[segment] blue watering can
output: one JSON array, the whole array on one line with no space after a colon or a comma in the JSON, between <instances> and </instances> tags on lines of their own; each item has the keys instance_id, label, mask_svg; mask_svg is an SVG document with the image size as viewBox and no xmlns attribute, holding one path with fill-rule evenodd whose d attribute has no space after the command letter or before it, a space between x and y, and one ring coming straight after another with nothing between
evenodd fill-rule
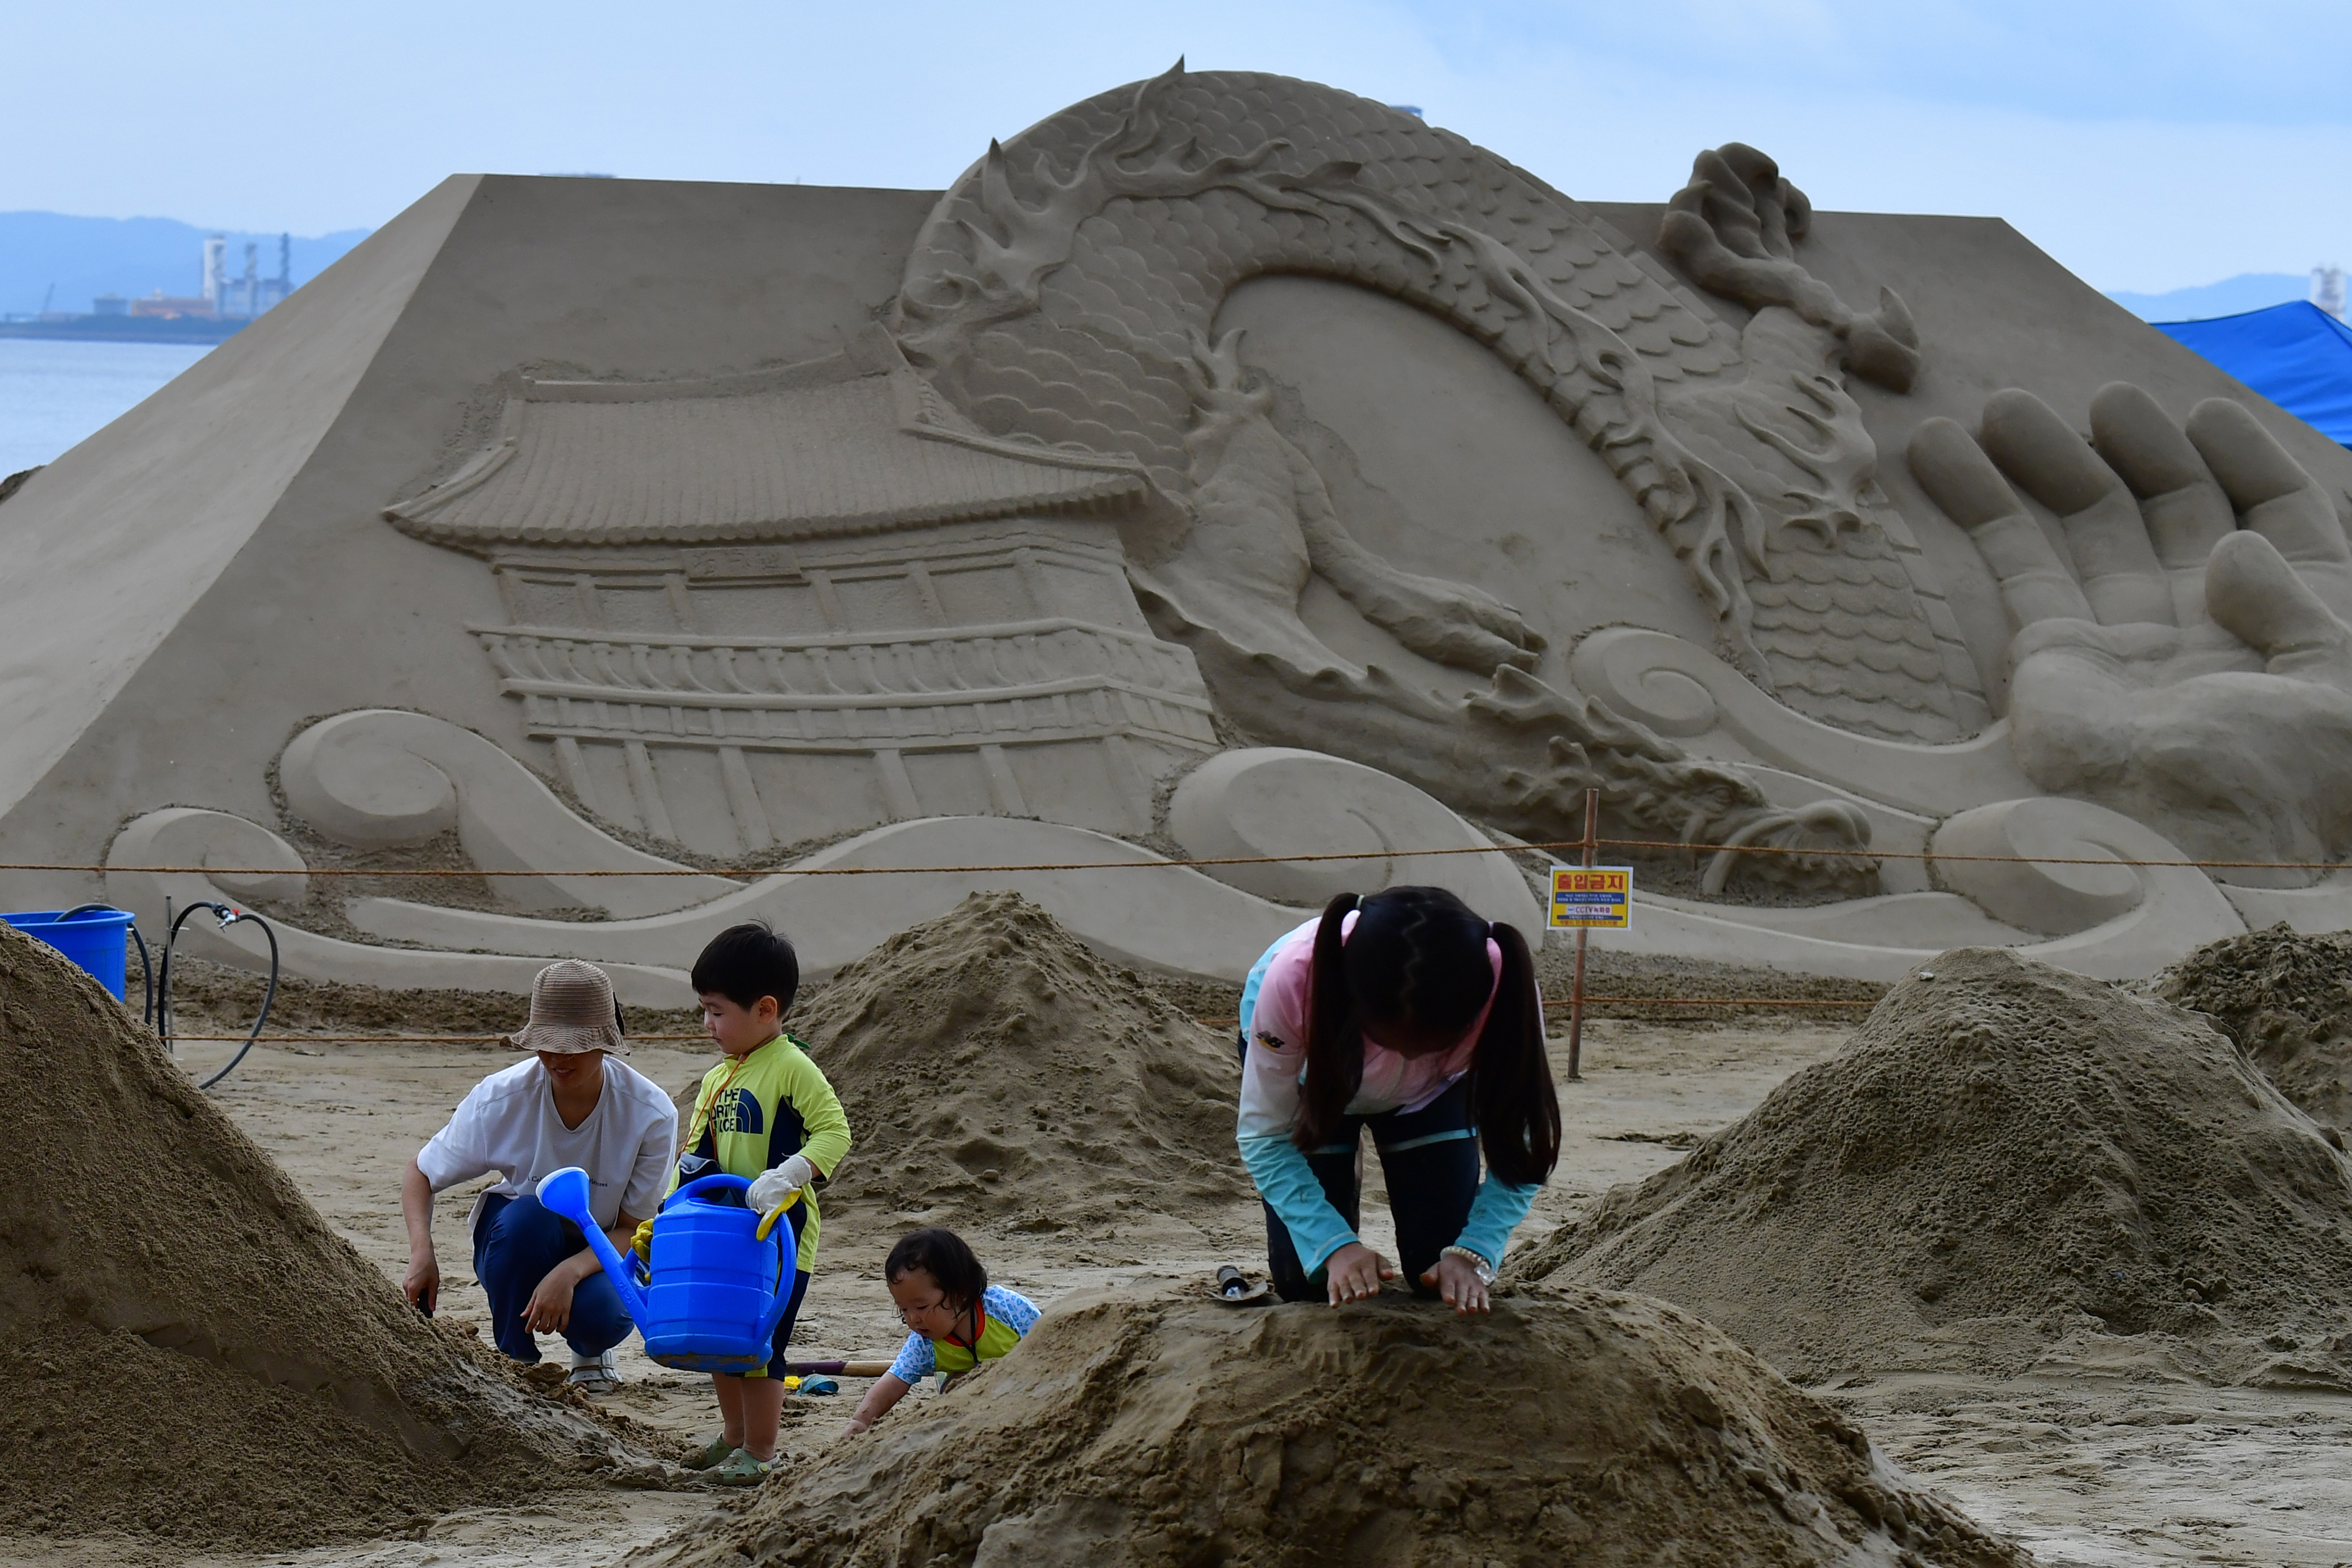
<instances>
[{"instance_id":1,"label":"blue watering can","mask_svg":"<svg viewBox=\"0 0 2352 1568\"><path fill-rule=\"evenodd\" d=\"M579 1226L643 1337L651 1359L677 1369L737 1375L764 1369L773 1354L772 1340L793 1291L799 1232L805 1213L797 1192L778 1216L762 1217L742 1204L749 1179L726 1174L705 1176L680 1187L665 1199L652 1225L649 1285L637 1285L635 1254L619 1253L590 1212L590 1180L580 1167L566 1167L541 1178L536 1196L545 1207Z\"/></svg>"}]
</instances>

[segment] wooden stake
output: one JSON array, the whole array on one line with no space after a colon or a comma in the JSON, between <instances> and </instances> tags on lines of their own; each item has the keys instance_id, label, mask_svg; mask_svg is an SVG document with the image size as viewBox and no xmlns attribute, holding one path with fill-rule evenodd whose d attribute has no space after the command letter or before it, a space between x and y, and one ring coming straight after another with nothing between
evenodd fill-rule
<instances>
[{"instance_id":1,"label":"wooden stake","mask_svg":"<svg viewBox=\"0 0 2352 1568\"><path fill-rule=\"evenodd\" d=\"M1581 1027L1585 988L1586 958L1589 930L1580 925L1575 931L1575 955L1571 992L1568 1079L1580 1081ZM1595 865L1600 795L1596 787L1586 791L1584 831L1582 841L1582 864L1586 869Z\"/></svg>"}]
</instances>

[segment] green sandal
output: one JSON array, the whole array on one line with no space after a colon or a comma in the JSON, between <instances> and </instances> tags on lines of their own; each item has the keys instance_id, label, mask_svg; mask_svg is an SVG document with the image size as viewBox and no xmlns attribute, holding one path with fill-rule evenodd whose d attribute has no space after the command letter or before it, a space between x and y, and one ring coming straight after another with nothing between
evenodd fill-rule
<instances>
[{"instance_id":1,"label":"green sandal","mask_svg":"<svg viewBox=\"0 0 2352 1568\"><path fill-rule=\"evenodd\" d=\"M714 1437L683 1462L685 1469L699 1471L708 1470L721 1464L735 1451L737 1446L730 1442L722 1434Z\"/></svg>"},{"instance_id":2,"label":"green sandal","mask_svg":"<svg viewBox=\"0 0 2352 1568\"><path fill-rule=\"evenodd\" d=\"M754 1486L764 1480L775 1464L774 1460L759 1460L745 1448L738 1448L722 1462L708 1471L709 1479L723 1486Z\"/></svg>"}]
</instances>

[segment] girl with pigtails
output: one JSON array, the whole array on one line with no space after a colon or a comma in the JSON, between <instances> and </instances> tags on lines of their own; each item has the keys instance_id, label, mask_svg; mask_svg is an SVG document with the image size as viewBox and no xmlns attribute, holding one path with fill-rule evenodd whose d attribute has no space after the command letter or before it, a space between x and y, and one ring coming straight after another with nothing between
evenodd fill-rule
<instances>
[{"instance_id":1,"label":"girl with pigtails","mask_svg":"<svg viewBox=\"0 0 2352 1568\"><path fill-rule=\"evenodd\" d=\"M1369 1129L1383 1170L1403 1272L1418 1295L1440 1298L1461 1312L1484 1312L1507 1241L1557 1162L1561 1133L1532 957L1517 929L1480 918L1450 892L1402 885L1362 898L1345 894L1268 949L1250 973L1239 1012L1244 1066L1238 1131L1240 1153L1265 1204L1271 1284L1282 1300L1342 1302L1371 1296L1398 1270L1359 1239L1361 1135Z\"/></svg>"}]
</instances>

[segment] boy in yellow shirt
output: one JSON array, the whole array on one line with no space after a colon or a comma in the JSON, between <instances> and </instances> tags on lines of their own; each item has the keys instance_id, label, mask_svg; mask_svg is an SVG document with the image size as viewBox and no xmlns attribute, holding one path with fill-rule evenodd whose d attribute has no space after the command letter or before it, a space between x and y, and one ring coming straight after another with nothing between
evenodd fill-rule
<instances>
[{"instance_id":1,"label":"boy in yellow shirt","mask_svg":"<svg viewBox=\"0 0 2352 1568\"><path fill-rule=\"evenodd\" d=\"M798 960L791 943L761 923L731 926L711 940L690 971L707 1030L725 1055L700 1083L670 1190L686 1181L720 1173L751 1177L748 1206L762 1213L781 1207L797 1189L807 1188L792 1299L772 1339L772 1356L764 1374L712 1375L724 1430L688 1463L729 1484L754 1484L763 1477L777 1454L787 1347L814 1267L819 1234L817 1194L851 1147L851 1131L833 1088L797 1040L781 1028L797 991Z\"/></svg>"}]
</instances>

